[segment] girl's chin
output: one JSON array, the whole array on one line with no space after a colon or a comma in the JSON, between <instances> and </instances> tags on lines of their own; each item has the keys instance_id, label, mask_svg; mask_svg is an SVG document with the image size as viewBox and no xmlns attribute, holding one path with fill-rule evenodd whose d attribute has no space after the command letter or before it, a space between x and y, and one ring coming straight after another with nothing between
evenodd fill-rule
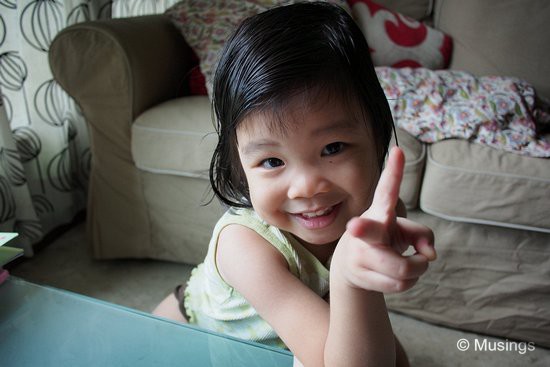
<instances>
[{"instance_id":1,"label":"girl's chin","mask_svg":"<svg viewBox=\"0 0 550 367\"><path fill-rule=\"evenodd\" d=\"M297 233L293 234L295 238L299 240L303 245L318 246L322 246L333 245L337 243L343 233L337 232L339 233L327 233L323 235L319 234L320 235L301 234Z\"/></svg>"}]
</instances>

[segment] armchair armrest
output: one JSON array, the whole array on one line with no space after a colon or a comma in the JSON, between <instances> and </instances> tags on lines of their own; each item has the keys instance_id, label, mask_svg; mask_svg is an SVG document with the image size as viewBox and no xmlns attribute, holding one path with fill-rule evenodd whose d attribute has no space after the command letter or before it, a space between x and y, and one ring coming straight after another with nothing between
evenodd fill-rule
<instances>
[{"instance_id":1,"label":"armchair armrest","mask_svg":"<svg viewBox=\"0 0 550 367\"><path fill-rule=\"evenodd\" d=\"M51 44L49 54L50 67L56 80L80 106L89 128L92 159L88 195L87 218L87 235L95 257L101 259L127 257L141 258L151 257L154 252L151 245L151 229L144 192L143 178L134 163L131 152L131 126L136 117L149 108L162 102L182 95L186 89L184 83L191 64L191 51L181 35L166 16L159 15L80 23L67 28L59 33Z\"/></svg>"},{"instance_id":2,"label":"armchair armrest","mask_svg":"<svg viewBox=\"0 0 550 367\"><path fill-rule=\"evenodd\" d=\"M60 32L52 43L49 54L50 65L56 80L77 102L86 114L89 105L96 105L100 100L129 109L129 118L133 120L141 113L152 106L162 102L182 95L186 88L184 82L191 65L191 51L184 39L167 17L160 15L125 18L80 23L67 28Z\"/></svg>"}]
</instances>

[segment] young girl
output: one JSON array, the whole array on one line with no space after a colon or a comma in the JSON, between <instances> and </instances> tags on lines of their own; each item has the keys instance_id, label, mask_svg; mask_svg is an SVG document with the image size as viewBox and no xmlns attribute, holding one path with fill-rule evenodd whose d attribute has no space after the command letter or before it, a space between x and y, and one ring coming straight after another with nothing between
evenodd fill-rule
<instances>
[{"instance_id":1,"label":"young girl","mask_svg":"<svg viewBox=\"0 0 550 367\"><path fill-rule=\"evenodd\" d=\"M339 7L325 3L301 3L273 9L245 20L227 42L215 74L213 104L218 123L219 142L211 163L210 175L214 193L230 208L216 225L205 262L195 269L184 291L180 288L157 307L156 314L238 337L290 349L304 366L390 366L407 364L406 357L393 334L382 293L400 292L410 288L427 269L428 261L434 259L433 234L428 228L397 216L399 186L403 175L404 155L398 147L390 151L385 170L381 173L393 129L392 117L385 97L376 77L365 38L350 16ZM410 244L417 252L409 257L401 255Z\"/></svg>"}]
</instances>

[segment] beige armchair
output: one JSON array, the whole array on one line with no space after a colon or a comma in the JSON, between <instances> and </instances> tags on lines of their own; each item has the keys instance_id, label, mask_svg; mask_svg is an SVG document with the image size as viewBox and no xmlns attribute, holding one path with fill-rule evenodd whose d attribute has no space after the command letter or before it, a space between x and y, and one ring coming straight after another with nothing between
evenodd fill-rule
<instances>
[{"instance_id":1,"label":"beige armchair","mask_svg":"<svg viewBox=\"0 0 550 367\"><path fill-rule=\"evenodd\" d=\"M163 215L171 224L160 223L152 217L151 211L162 210L154 196L148 199L150 173L141 171L136 167L131 150L131 130L134 120L146 110L163 102L186 94L186 76L190 67L190 50L169 20L162 16L142 17L102 21L80 24L63 30L55 39L49 53L51 67L57 81L78 103L88 123L91 140L92 163L87 212L87 235L95 257L99 259L124 258L153 258L194 263L199 262L203 255L202 247L208 243L211 221L201 221L209 210L200 210L202 195L192 198L193 204L180 206L189 209L196 215L196 226L184 226L183 221L178 224L178 216L171 217L172 213ZM165 233L160 227L170 226L176 235ZM192 182L201 190L205 190L207 184ZM173 196L174 204L178 203L178 196Z\"/></svg>"}]
</instances>

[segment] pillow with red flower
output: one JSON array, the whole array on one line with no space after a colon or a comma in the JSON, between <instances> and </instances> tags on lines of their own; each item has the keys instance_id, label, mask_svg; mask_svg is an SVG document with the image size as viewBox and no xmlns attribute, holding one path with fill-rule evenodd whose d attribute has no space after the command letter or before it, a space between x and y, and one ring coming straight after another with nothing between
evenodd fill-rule
<instances>
[{"instance_id":1,"label":"pillow with red flower","mask_svg":"<svg viewBox=\"0 0 550 367\"><path fill-rule=\"evenodd\" d=\"M366 38L371 50L371 56L375 66L408 67L423 67L431 69L442 69L448 67L452 51L452 41L451 37L418 21L387 9L381 5L371 0L348 0L353 16Z\"/></svg>"}]
</instances>

